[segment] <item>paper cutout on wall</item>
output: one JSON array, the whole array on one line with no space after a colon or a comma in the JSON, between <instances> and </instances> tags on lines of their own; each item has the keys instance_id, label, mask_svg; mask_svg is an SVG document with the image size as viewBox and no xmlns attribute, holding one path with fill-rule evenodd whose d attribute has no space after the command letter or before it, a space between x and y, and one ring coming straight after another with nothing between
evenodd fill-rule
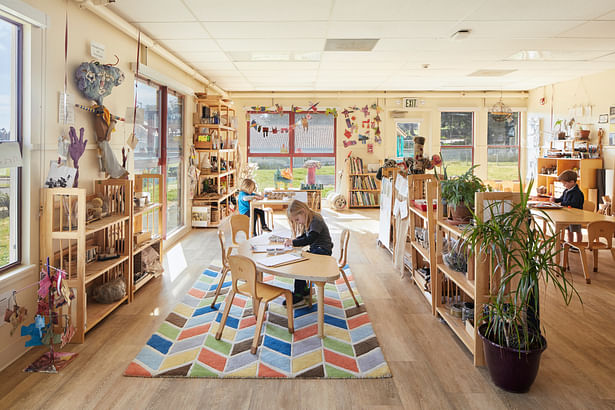
<instances>
[{"instance_id":1,"label":"paper cutout on wall","mask_svg":"<svg viewBox=\"0 0 615 410\"><path fill-rule=\"evenodd\" d=\"M347 138L351 138L352 136L352 134L350 130L346 129L344 132L344 136Z\"/></svg>"},{"instance_id":2,"label":"paper cutout on wall","mask_svg":"<svg viewBox=\"0 0 615 410\"><path fill-rule=\"evenodd\" d=\"M349 140L347 141L343 141L344 147L346 148L350 146L358 144L356 140Z\"/></svg>"}]
</instances>

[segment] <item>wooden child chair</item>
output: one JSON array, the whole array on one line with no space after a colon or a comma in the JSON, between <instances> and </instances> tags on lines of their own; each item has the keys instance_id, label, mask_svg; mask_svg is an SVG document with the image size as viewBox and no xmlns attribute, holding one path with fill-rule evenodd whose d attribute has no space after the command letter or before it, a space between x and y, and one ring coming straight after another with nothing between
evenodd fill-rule
<instances>
[{"instance_id":1,"label":"wooden child chair","mask_svg":"<svg viewBox=\"0 0 615 410\"><path fill-rule=\"evenodd\" d=\"M255 354L258 346L263 323L269 302L282 295L286 297L287 316L289 333L294 333L293 310L292 294L290 290L281 288L257 281L257 271L254 262L245 256L233 255L228 258L231 271L232 271L232 288L226 298L224 312L215 337L218 341L221 338L235 295L240 294L252 297L253 303L253 311L257 319L254 337L250 353ZM238 285L239 281L245 282Z\"/></svg>"},{"instance_id":2,"label":"wooden child chair","mask_svg":"<svg viewBox=\"0 0 615 410\"><path fill-rule=\"evenodd\" d=\"M237 236L238 232L244 232L246 239L249 239L249 228L250 220L249 216L245 215L238 214L232 216L230 221L231 229L231 237L233 245L238 245Z\"/></svg>"},{"instance_id":3,"label":"wooden child chair","mask_svg":"<svg viewBox=\"0 0 615 410\"><path fill-rule=\"evenodd\" d=\"M347 254L349 239L350 232L348 229L344 229L340 237L340 256L338 260L338 267L340 274L344 280L351 295L357 307L360 305L356 297L350 284L343 268L346 266L347 260ZM312 305L312 282L309 285L310 292L309 299L308 303L310 308Z\"/></svg>"},{"instance_id":4,"label":"wooden child chair","mask_svg":"<svg viewBox=\"0 0 615 410\"><path fill-rule=\"evenodd\" d=\"M211 306L213 308L219 295L221 291L222 286L227 275L230 270L229 257L234 247L235 246L231 246L227 248L225 246L225 242L224 233L220 230L217 231L221 249L221 255L222 265L221 276L217 287L215 293Z\"/></svg>"},{"instance_id":5,"label":"wooden child chair","mask_svg":"<svg viewBox=\"0 0 615 410\"><path fill-rule=\"evenodd\" d=\"M614 261L615 261L615 250L612 245L613 237L615 233L615 222L607 221L597 221L589 223L588 228L588 242L565 242L564 247L564 267L570 271L568 256L570 247L573 246L579 248L583 272L587 283L590 284L591 282L589 275L585 250L587 249L593 251L594 261L593 271L598 272L598 250L610 250ZM605 237L606 243L599 240Z\"/></svg>"}]
</instances>

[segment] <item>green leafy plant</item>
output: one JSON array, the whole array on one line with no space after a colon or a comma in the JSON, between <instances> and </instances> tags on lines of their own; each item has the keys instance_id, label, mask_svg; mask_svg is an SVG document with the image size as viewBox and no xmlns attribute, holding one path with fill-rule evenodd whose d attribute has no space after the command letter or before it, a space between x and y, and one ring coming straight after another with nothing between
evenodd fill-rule
<instances>
[{"instance_id":1,"label":"green leafy plant","mask_svg":"<svg viewBox=\"0 0 615 410\"><path fill-rule=\"evenodd\" d=\"M473 170L479 165L474 165L461 175L448 178L446 166L444 167L443 176L441 179L436 173L436 175L441 184L442 198L447 201L448 206L455 207L461 203L465 204L468 208L473 209L474 207L474 194L477 192L485 192L487 188L479 177L473 174Z\"/></svg>"},{"instance_id":2,"label":"green leafy plant","mask_svg":"<svg viewBox=\"0 0 615 410\"><path fill-rule=\"evenodd\" d=\"M520 202L510 204L510 210L500 213L494 208L502 205L497 202L491 203L483 212L491 217L484 221L475 218L475 226L468 226L464 231L464 236L474 254L487 254L493 270L492 275L501 275L497 289L492 294L480 321L486 323L485 337L498 345L512 348L521 352L541 346L543 340L540 327L539 302L539 288L541 284L551 282L561 295L567 306L575 295L581 297L565 274L564 270L558 263L561 250L556 250L557 236L548 234L542 227L542 222L534 223L536 217L550 223L552 221L546 212L528 208L533 182L532 180L525 191L521 183Z\"/></svg>"}]
</instances>

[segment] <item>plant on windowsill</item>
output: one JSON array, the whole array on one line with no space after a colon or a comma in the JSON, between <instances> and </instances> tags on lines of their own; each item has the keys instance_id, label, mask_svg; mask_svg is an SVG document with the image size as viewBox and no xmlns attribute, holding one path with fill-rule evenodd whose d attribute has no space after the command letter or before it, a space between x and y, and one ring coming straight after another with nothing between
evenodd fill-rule
<instances>
[{"instance_id":1,"label":"plant on windowsill","mask_svg":"<svg viewBox=\"0 0 615 410\"><path fill-rule=\"evenodd\" d=\"M474 165L461 175L448 178L446 166L444 169L442 179L435 173L441 185L442 199L446 201L448 209L451 211L454 221L459 222L466 222L470 220L472 216L471 210L474 210L474 194L477 192L484 192L488 189L484 184L481 179L474 175L473 170L479 165Z\"/></svg>"},{"instance_id":2,"label":"plant on windowsill","mask_svg":"<svg viewBox=\"0 0 615 410\"><path fill-rule=\"evenodd\" d=\"M532 222L537 216L551 222L547 212L536 210L532 211L527 207L534 181L530 181L525 192L521 183L519 202L510 204L510 210L500 213L495 209L502 203L491 203L485 210L485 214L492 216L483 222L477 218L474 226L468 226L464 231L464 236L473 254L485 256L492 268L492 282L497 285L483 311L482 317L477 313L479 333L483 341L486 361L493 383L504 390L520 393L527 392L535 380L540 362L540 355L546 348L547 342L542 334L540 325L539 292L540 285L552 283L568 306L575 294L582 303L578 293L566 276L564 270L558 263L561 250L556 247L557 235L550 235L544 231L542 222Z\"/></svg>"}]
</instances>

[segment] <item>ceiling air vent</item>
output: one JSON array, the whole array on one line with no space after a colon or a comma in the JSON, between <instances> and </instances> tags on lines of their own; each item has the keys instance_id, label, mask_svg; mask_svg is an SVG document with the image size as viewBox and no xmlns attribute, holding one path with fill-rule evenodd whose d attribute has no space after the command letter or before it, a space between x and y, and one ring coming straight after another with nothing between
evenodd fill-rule
<instances>
[{"instance_id":1,"label":"ceiling air vent","mask_svg":"<svg viewBox=\"0 0 615 410\"><path fill-rule=\"evenodd\" d=\"M379 39L327 39L326 42L324 51L353 52L363 52L372 51Z\"/></svg>"},{"instance_id":2,"label":"ceiling air vent","mask_svg":"<svg viewBox=\"0 0 615 410\"><path fill-rule=\"evenodd\" d=\"M518 70L512 69L507 69L509 70L503 69L487 69L483 70L478 70L470 74L468 74L468 76L473 77L498 77L506 75L513 72Z\"/></svg>"}]
</instances>

